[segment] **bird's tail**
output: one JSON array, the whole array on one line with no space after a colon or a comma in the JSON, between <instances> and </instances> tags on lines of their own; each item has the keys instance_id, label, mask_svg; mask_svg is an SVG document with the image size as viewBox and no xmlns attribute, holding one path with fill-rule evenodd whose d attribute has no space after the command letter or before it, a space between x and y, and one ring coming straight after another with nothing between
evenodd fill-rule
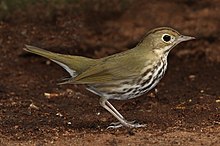
<instances>
[{"instance_id":1,"label":"bird's tail","mask_svg":"<svg viewBox=\"0 0 220 146\"><path fill-rule=\"evenodd\" d=\"M25 49L24 47L24 50L29 52L32 53L42 56L51 60L56 63L62 67L71 75L71 79L78 75L79 74L84 71L91 66L95 64L96 64L97 60L79 56L63 55L65 54L54 53L40 48L28 45L27 44Z\"/></svg>"}]
</instances>

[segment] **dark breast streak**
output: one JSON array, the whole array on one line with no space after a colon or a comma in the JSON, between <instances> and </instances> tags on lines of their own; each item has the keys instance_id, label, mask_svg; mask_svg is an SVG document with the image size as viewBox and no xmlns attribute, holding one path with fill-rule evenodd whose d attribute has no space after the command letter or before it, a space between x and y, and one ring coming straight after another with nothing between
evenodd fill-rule
<instances>
[{"instance_id":1,"label":"dark breast streak","mask_svg":"<svg viewBox=\"0 0 220 146\"><path fill-rule=\"evenodd\" d=\"M146 79L141 82L141 86L139 89L135 89L138 91L136 91L136 95L139 96L147 92L156 86L164 75L167 67L167 63L165 59L165 61L161 60L160 62L156 63L153 70L152 69L152 73L149 77L149 78ZM142 78L144 78L143 76Z\"/></svg>"},{"instance_id":2,"label":"dark breast streak","mask_svg":"<svg viewBox=\"0 0 220 146\"><path fill-rule=\"evenodd\" d=\"M165 73L165 72L167 68L167 63L166 58L164 59L162 59L153 65L153 68L149 69L148 70L147 68L145 72L141 74L140 78L138 79L136 84L140 86L134 88L130 88L129 91L128 93L128 91L123 95L122 95L120 100L129 99L137 97L142 95L146 93L157 85Z\"/></svg>"}]
</instances>

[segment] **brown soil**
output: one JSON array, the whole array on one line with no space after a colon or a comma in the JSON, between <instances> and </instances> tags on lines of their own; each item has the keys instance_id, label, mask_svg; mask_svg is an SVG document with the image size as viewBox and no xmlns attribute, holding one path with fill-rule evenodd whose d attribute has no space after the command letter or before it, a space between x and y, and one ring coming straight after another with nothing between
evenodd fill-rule
<instances>
[{"instance_id":1,"label":"brown soil","mask_svg":"<svg viewBox=\"0 0 220 146\"><path fill-rule=\"evenodd\" d=\"M144 0L137 1L131 0L121 2L117 0L101 2L94 0L75 4L62 5L53 9L44 4L35 4L21 10L17 10L0 22L0 110L0 145L111 145L209 145L220 145L220 28L220 5L218 0L207 0L195 1L191 0L165 1L161 0L149 2ZM99 105L99 97L85 90L83 86L69 85L57 86L57 80L68 75L65 71L55 64L41 57L24 52L24 43L46 48L51 51L68 54L81 55L96 58L123 51L136 45L138 41L147 31L158 26L170 26L178 30L183 34L195 36L197 40L179 44L169 55L168 71L157 87L158 93L151 92L141 97L125 101L111 101L122 114L129 120L136 120L147 124L146 128L141 128L130 131L123 128L115 130L106 130L107 125L117 120Z\"/></svg>"}]
</instances>

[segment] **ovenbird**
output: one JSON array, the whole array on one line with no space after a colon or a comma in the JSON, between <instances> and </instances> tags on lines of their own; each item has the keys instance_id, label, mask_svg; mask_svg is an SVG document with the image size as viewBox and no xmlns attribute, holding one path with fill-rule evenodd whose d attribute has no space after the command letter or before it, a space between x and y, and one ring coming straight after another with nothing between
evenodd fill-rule
<instances>
[{"instance_id":1,"label":"ovenbird","mask_svg":"<svg viewBox=\"0 0 220 146\"><path fill-rule=\"evenodd\" d=\"M61 84L84 84L88 90L100 96L100 105L112 114L119 121L108 127L110 128L117 128L123 126L131 128L143 127L146 125L132 122L126 120L114 107L108 100L110 99L125 100L137 97L146 93L150 90L156 86L163 76L167 68L167 57L171 49L175 46L181 42L191 40L196 38L182 35L175 30L171 28L165 27L161 27L152 30L148 32L144 38L137 46L132 49L116 54L99 59L93 59L80 56L62 55L64 54L53 53L36 47L27 45L25 49L27 51L47 58L58 64L62 67L72 76Z\"/></svg>"}]
</instances>

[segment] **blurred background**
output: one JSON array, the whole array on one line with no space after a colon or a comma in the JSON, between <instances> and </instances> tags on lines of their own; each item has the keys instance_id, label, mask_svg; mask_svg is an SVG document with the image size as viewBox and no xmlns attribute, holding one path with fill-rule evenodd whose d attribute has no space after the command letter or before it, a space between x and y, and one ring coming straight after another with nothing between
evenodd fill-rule
<instances>
[{"instance_id":1,"label":"blurred background","mask_svg":"<svg viewBox=\"0 0 220 146\"><path fill-rule=\"evenodd\" d=\"M91 133L94 133L92 137L100 140L98 144L120 143L122 144L135 143L137 139L122 137L126 131L112 131L112 135L106 137L108 130L105 134L101 132L114 118L99 106L98 97L89 92L82 86L69 85L57 86L57 80L68 75L65 71L55 64L41 57L28 53L23 50L25 44L37 46L54 52L98 58L106 56L129 49L134 47L150 29L162 26L171 27L186 35L195 36L196 40L180 44L172 50L169 56L167 73L157 87L158 93L152 91L148 94L136 99L127 101L112 101L119 111L129 119L137 119L148 125L144 131L136 131L136 135L143 138L138 144L145 144L154 140L158 143L168 144L172 141L177 141L184 145L188 144L184 138L191 134L182 134L179 130L199 133L193 137L195 144L220 143L216 133L219 133L220 75L220 0L214 0L165 0L149 1L141 0L22 0L0 0L0 117L0 145L9 143L14 144L11 140L27 141L26 146L31 143L58 141L77 144L75 135L81 135L84 131L85 137L78 140L79 144L91 144ZM163 140L157 140L157 131L170 132L170 129L176 133L165 136ZM179 134L181 135L178 140L173 137ZM149 137L149 130L155 137ZM201 134L201 129L207 131ZM64 140L63 135L68 138Z\"/></svg>"}]
</instances>

